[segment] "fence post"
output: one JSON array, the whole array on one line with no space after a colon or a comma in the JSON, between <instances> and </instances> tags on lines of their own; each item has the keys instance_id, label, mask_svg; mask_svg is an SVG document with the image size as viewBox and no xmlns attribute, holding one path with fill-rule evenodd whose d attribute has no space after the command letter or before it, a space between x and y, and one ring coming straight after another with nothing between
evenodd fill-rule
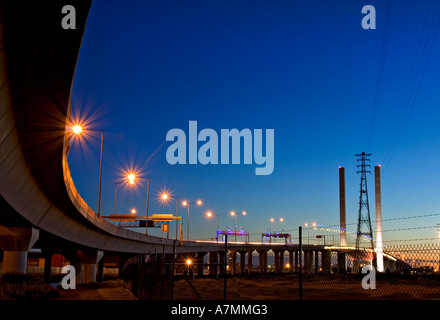
<instances>
[{"instance_id":1,"label":"fence post","mask_svg":"<svg viewBox=\"0 0 440 320\"><path fill-rule=\"evenodd\" d=\"M174 280L175 266L175 262L176 244L176 240L174 240L173 243L173 248L172 263L171 280L171 300L173 300L174 286Z\"/></svg>"},{"instance_id":2,"label":"fence post","mask_svg":"<svg viewBox=\"0 0 440 320\"><path fill-rule=\"evenodd\" d=\"M226 233L225 238L225 246L224 263L224 300L226 300L227 284L227 267L228 261L227 257L228 247L228 236Z\"/></svg>"},{"instance_id":3,"label":"fence post","mask_svg":"<svg viewBox=\"0 0 440 320\"><path fill-rule=\"evenodd\" d=\"M302 300L302 226L299 226L299 300Z\"/></svg>"}]
</instances>

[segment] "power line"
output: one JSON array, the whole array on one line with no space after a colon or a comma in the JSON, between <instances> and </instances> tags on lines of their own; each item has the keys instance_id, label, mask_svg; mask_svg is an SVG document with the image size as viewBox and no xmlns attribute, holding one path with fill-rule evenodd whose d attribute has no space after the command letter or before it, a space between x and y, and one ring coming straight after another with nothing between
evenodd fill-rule
<instances>
[{"instance_id":1,"label":"power line","mask_svg":"<svg viewBox=\"0 0 440 320\"><path fill-rule=\"evenodd\" d=\"M391 17L392 4L392 0L388 0L387 3L385 24L384 27L384 32L382 40L382 47L377 78L372 114L370 125L369 137L367 146L371 149L372 142L374 139L374 133L376 124L377 112L379 103L379 99L381 94L382 89L382 85L386 55L389 32L389 28Z\"/></svg>"},{"instance_id":2,"label":"power line","mask_svg":"<svg viewBox=\"0 0 440 320\"><path fill-rule=\"evenodd\" d=\"M412 64L411 73L404 91L402 102L403 109L402 116L397 126L397 131L393 130L394 134L392 134L389 140L393 140L393 145L388 148L388 152L383 162L386 162L386 165L390 163L401 143L402 137L414 108L416 98L420 89L421 83L425 73L432 51L433 46L439 30L440 20L436 19L436 14L438 5L438 1L432 11L431 8L432 0L431 2L430 0L418 45L417 46L417 52ZM422 42L426 27L428 22L430 22L427 36L423 44ZM433 13L431 19L429 19L431 12ZM421 51L419 60L417 59L420 51ZM435 20L438 23L434 26ZM419 62L416 67L416 61ZM408 97L405 102L406 95Z\"/></svg>"}]
</instances>

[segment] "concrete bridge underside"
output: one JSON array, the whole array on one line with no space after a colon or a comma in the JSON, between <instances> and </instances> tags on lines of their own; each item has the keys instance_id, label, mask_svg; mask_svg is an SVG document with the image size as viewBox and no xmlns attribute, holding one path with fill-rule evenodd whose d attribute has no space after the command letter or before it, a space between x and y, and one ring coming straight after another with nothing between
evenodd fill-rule
<instances>
[{"instance_id":1,"label":"concrete bridge underside","mask_svg":"<svg viewBox=\"0 0 440 320\"><path fill-rule=\"evenodd\" d=\"M77 60L91 2L82 0L68 1L76 10L76 30L64 30L61 25L63 1L16 1L0 0L0 225L0 248L3 252L3 271L23 271L28 250L33 247L41 248L47 252L67 251L86 263L96 263L103 253L136 254L156 250L172 252L172 241L146 235L118 227L99 217L83 200L73 184L67 160L69 142L66 127L69 121L71 108L70 102L72 86ZM188 241L179 251L195 251L213 249L217 247Z\"/></svg>"}]
</instances>

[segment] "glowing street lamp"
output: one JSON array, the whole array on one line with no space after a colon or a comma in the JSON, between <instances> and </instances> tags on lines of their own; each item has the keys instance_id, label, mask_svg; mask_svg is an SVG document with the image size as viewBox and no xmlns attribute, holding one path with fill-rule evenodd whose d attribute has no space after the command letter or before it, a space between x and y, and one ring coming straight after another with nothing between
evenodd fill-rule
<instances>
[{"instance_id":1,"label":"glowing street lamp","mask_svg":"<svg viewBox=\"0 0 440 320\"><path fill-rule=\"evenodd\" d=\"M136 209L134 208L133 209L132 208L130 212L132 213L130 214L136 214Z\"/></svg>"},{"instance_id":2,"label":"glowing street lamp","mask_svg":"<svg viewBox=\"0 0 440 320\"><path fill-rule=\"evenodd\" d=\"M165 193L164 192L161 196L162 200L164 201L168 201L168 199L172 199L170 198L176 199L176 238L175 238L177 241L178 227L178 215L179 199L178 197L174 197L169 195ZM182 227L180 230L180 239L182 239Z\"/></svg>"},{"instance_id":3,"label":"glowing street lamp","mask_svg":"<svg viewBox=\"0 0 440 320\"><path fill-rule=\"evenodd\" d=\"M77 124L78 125L73 126L72 130L74 134L80 134L82 132L82 128L81 126Z\"/></svg>"},{"instance_id":4,"label":"glowing street lamp","mask_svg":"<svg viewBox=\"0 0 440 320\"><path fill-rule=\"evenodd\" d=\"M116 193L117 185L126 182L124 181L120 181L118 182L110 182L110 183L115 185L114 198L114 214L116 214ZM135 174L131 173L127 173L127 181L130 185L134 185L135 181ZM148 217L148 212L147 215Z\"/></svg>"},{"instance_id":5,"label":"glowing street lamp","mask_svg":"<svg viewBox=\"0 0 440 320\"><path fill-rule=\"evenodd\" d=\"M213 211L209 211L205 213L206 217L210 218L214 216L218 217L217 218L217 224L216 237L218 243L218 235L217 231L219 230L219 220L218 215L212 212Z\"/></svg>"},{"instance_id":6,"label":"glowing street lamp","mask_svg":"<svg viewBox=\"0 0 440 320\"><path fill-rule=\"evenodd\" d=\"M307 236L308 240L308 245L309 243L309 223L306 223L304 224L306 228L307 226L308 238ZM312 224L312 226L316 231L316 227L317 225L314 221Z\"/></svg>"},{"instance_id":7,"label":"glowing street lamp","mask_svg":"<svg viewBox=\"0 0 440 320\"><path fill-rule=\"evenodd\" d=\"M146 179L147 181L147 199L146 218L146 235L148 235L148 229L149 211L149 192L150 178L138 178L141 179ZM127 177L129 184L134 185L137 178L135 173L132 172L127 174Z\"/></svg>"},{"instance_id":8,"label":"glowing street lamp","mask_svg":"<svg viewBox=\"0 0 440 320\"><path fill-rule=\"evenodd\" d=\"M197 200L192 202L184 201L182 203L183 206L187 206L188 210L187 225L187 242L189 239L189 220L190 216L189 214L190 208L190 204L196 204L200 206L202 205L202 201L201 200Z\"/></svg>"},{"instance_id":9,"label":"glowing street lamp","mask_svg":"<svg viewBox=\"0 0 440 320\"><path fill-rule=\"evenodd\" d=\"M102 177L102 173L103 153L103 148L104 134L104 130L95 130L89 129L85 130L80 124L77 124L72 127L72 131L75 135L79 135L86 131L101 132L101 140L100 161L100 171L99 190L98 211L98 217L100 217L101 201L101 195Z\"/></svg>"},{"instance_id":10,"label":"glowing street lamp","mask_svg":"<svg viewBox=\"0 0 440 320\"><path fill-rule=\"evenodd\" d=\"M271 217L270 222L273 222L274 224L274 232L276 232L276 221L278 221L274 218L272 218ZM278 220L279 222L283 222L284 220L283 218L279 218Z\"/></svg>"},{"instance_id":11,"label":"glowing street lamp","mask_svg":"<svg viewBox=\"0 0 440 320\"><path fill-rule=\"evenodd\" d=\"M230 215L235 217L235 241L236 243L236 239L237 223L237 215L235 211L232 211L231 210ZM248 213L246 211L242 211L242 215L244 216Z\"/></svg>"}]
</instances>

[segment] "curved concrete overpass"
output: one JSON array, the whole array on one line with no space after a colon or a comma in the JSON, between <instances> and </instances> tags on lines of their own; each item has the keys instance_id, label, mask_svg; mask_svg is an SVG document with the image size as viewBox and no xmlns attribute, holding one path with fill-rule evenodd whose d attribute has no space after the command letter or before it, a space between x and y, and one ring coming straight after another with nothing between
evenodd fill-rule
<instances>
[{"instance_id":1,"label":"curved concrete overpass","mask_svg":"<svg viewBox=\"0 0 440 320\"><path fill-rule=\"evenodd\" d=\"M90 6L92 0L70 1L18 1L0 0L0 232L0 247L5 253L5 260L21 260L12 252L25 252L37 242L39 247L54 250L76 247L123 253L144 253L154 250L171 252L173 241L143 234L115 226L97 215L83 200L74 186L70 173L67 158L69 147L69 141L66 129L70 117L72 84L77 60ZM61 23L63 17L62 8L67 4L76 8L76 29L64 30ZM217 245L192 242L186 242L178 251L216 250Z\"/></svg>"}]
</instances>

